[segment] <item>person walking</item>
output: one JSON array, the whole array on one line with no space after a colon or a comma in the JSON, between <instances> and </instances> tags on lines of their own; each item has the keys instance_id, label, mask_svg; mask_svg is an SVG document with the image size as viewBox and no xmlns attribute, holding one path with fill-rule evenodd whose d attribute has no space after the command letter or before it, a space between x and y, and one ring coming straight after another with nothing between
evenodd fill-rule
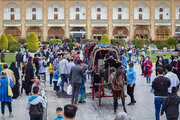
<instances>
[{"instance_id":1,"label":"person walking","mask_svg":"<svg viewBox=\"0 0 180 120\"><path fill-rule=\"evenodd\" d=\"M40 64L39 71L39 75L41 75L45 78L42 79L46 81L46 72L47 62L45 61L45 57L41 58L40 57L39 66Z\"/></svg>"},{"instance_id":2,"label":"person walking","mask_svg":"<svg viewBox=\"0 0 180 120\"><path fill-rule=\"evenodd\" d=\"M50 88L52 85L52 81L54 72L53 69L52 64L51 62L48 68L50 79Z\"/></svg>"},{"instance_id":3,"label":"person walking","mask_svg":"<svg viewBox=\"0 0 180 120\"><path fill-rule=\"evenodd\" d=\"M12 97L10 96L8 96L8 87L9 85L11 89L13 88L13 84L11 79L7 77L7 73L4 71L1 72L0 85L0 99L1 105L2 119L4 120L5 118L5 105L7 104L9 111L10 115L9 113L9 117L14 117L14 115L12 115Z\"/></svg>"},{"instance_id":4,"label":"person walking","mask_svg":"<svg viewBox=\"0 0 180 120\"><path fill-rule=\"evenodd\" d=\"M13 71L9 69L7 64L6 64L4 65L3 66L4 70L2 71L5 71L7 75L8 78L12 80L14 86L16 83L15 77Z\"/></svg>"},{"instance_id":5,"label":"person walking","mask_svg":"<svg viewBox=\"0 0 180 120\"><path fill-rule=\"evenodd\" d=\"M173 65L169 64L165 66L165 70L167 74L166 73L165 77L169 78L171 82L171 86L168 88L168 92L171 93L172 86L173 87L177 87L179 84L179 80L177 76L177 75L172 72L172 66Z\"/></svg>"},{"instance_id":6,"label":"person walking","mask_svg":"<svg viewBox=\"0 0 180 120\"><path fill-rule=\"evenodd\" d=\"M68 68L68 61L65 59L67 59L66 56L63 56L62 60L60 62L59 60L59 65L58 70L59 68L59 75L61 78L61 92L64 92L64 82L67 82Z\"/></svg>"},{"instance_id":7,"label":"person walking","mask_svg":"<svg viewBox=\"0 0 180 120\"><path fill-rule=\"evenodd\" d=\"M158 67L157 69L158 77L155 78L152 83L152 89L154 89L154 93L155 97L154 98L155 110L155 114L156 120L160 120L160 111L161 107L164 102L165 98L167 97L169 93L168 92L168 88L170 87L171 83L169 79L163 76L164 70L164 68L162 67Z\"/></svg>"},{"instance_id":8,"label":"person walking","mask_svg":"<svg viewBox=\"0 0 180 120\"><path fill-rule=\"evenodd\" d=\"M4 49L1 49L1 62L4 63L5 62L5 58Z\"/></svg>"},{"instance_id":9,"label":"person walking","mask_svg":"<svg viewBox=\"0 0 180 120\"><path fill-rule=\"evenodd\" d=\"M13 99L16 99L19 95L19 80L20 78L18 69L15 64L15 62L12 62L12 63L9 68L9 69L13 71L15 78L15 82L14 86L12 90L13 94Z\"/></svg>"},{"instance_id":10,"label":"person walking","mask_svg":"<svg viewBox=\"0 0 180 120\"><path fill-rule=\"evenodd\" d=\"M36 85L34 88L33 86L33 96L29 97L28 100L26 107L27 110L29 110L30 120L43 120L44 109L46 108L46 104L44 100L40 95L39 97L38 91L39 93L39 89Z\"/></svg>"},{"instance_id":11,"label":"person walking","mask_svg":"<svg viewBox=\"0 0 180 120\"><path fill-rule=\"evenodd\" d=\"M136 49L136 62L140 63L139 60L139 49Z\"/></svg>"},{"instance_id":12,"label":"person walking","mask_svg":"<svg viewBox=\"0 0 180 120\"><path fill-rule=\"evenodd\" d=\"M82 82L82 77L85 77L85 75L83 71L83 68L81 66L82 62L81 60L77 60L77 65L73 66L71 69L70 75L69 78L69 83L72 84L72 99L71 103L73 104L77 104L78 98L78 94L79 94Z\"/></svg>"},{"instance_id":13,"label":"person walking","mask_svg":"<svg viewBox=\"0 0 180 120\"><path fill-rule=\"evenodd\" d=\"M143 65L144 67L144 77L146 77L147 85L149 84L150 85L151 84L151 80L152 68L153 65L151 61L150 62L150 57L148 56L147 55L146 60Z\"/></svg>"},{"instance_id":14,"label":"person walking","mask_svg":"<svg viewBox=\"0 0 180 120\"><path fill-rule=\"evenodd\" d=\"M129 58L129 62L131 62L132 53L132 49L130 47L128 53Z\"/></svg>"},{"instance_id":15,"label":"person walking","mask_svg":"<svg viewBox=\"0 0 180 120\"><path fill-rule=\"evenodd\" d=\"M17 54L16 55L16 59L18 71L21 67L21 64L23 57L19 49Z\"/></svg>"},{"instance_id":16,"label":"person walking","mask_svg":"<svg viewBox=\"0 0 180 120\"><path fill-rule=\"evenodd\" d=\"M173 71L178 77L180 81L180 60L178 60L178 56L175 56L174 61L172 63L173 69Z\"/></svg>"},{"instance_id":17,"label":"person walking","mask_svg":"<svg viewBox=\"0 0 180 120\"><path fill-rule=\"evenodd\" d=\"M142 74L141 74L143 77L144 73L144 65L145 59L143 55L141 55L140 66L141 66Z\"/></svg>"},{"instance_id":18,"label":"person walking","mask_svg":"<svg viewBox=\"0 0 180 120\"><path fill-rule=\"evenodd\" d=\"M34 66L35 64L36 71L36 75L40 74L39 73L39 55L37 54L35 54L33 60Z\"/></svg>"}]
</instances>

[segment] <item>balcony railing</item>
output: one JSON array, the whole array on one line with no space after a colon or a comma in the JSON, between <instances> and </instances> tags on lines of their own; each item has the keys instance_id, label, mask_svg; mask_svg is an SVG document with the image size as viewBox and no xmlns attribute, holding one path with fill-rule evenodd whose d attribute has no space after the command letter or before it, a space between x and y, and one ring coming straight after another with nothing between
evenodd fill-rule
<instances>
[{"instance_id":1,"label":"balcony railing","mask_svg":"<svg viewBox=\"0 0 180 120\"><path fill-rule=\"evenodd\" d=\"M83 22L81 21L86 21L86 19L70 19L70 21L74 21L77 22L75 21Z\"/></svg>"},{"instance_id":2,"label":"balcony railing","mask_svg":"<svg viewBox=\"0 0 180 120\"><path fill-rule=\"evenodd\" d=\"M21 20L4 20L4 22L21 22Z\"/></svg>"},{"instance_id":3,"label":"balcony railing","mask_svg":"<svg viewBox=\"0 0 180 120\"><path fill-rule=\"evenodd\" d=\"M169 22L171 20L169 19L155 19L155 21L159 21L162 22L160 21L165 22Z\"/></svg>"},{"instance_id":4,"label":"balcony railing","mask_svg":"<svg viewBox=\"0 0 180 120\"><path fill-rule=\"evenodd\" d=\"M42 19L33 20L31 19L26 19L26 22L42 22Z\"/></svg>"},{"instance_id":5,"label":"balcony railing","mask_svg":"<svg viewBox=\"0 0 180 120\"><path fill-rule=\"evenodd\" d=\"M99 22L97 21L101 22L102 20L102 22L107 21L109 20L106 19L91 19L91 21L95 22Z\"/></svg>"},{"instance_id":6,"label":"balcony railing","mask_svg":"<svg viewBox=\"0 0 180 120\"><path fill-rule=\"evenodd\" d=\"M48 19L48 22L63 22L65 20L63 19Z\"/></svg>"},{"instance_id":7,"label":"balcony railing","mask_svg":"<svg viewBox=\"0 0 180 120\"><path fill-rule=\"evenodd\" d=\"M150 21L150 19L135 19L133 20L138 22L139 21L143 22L141 21Z\"/></svg>"},{"instance_id":8,"label":"balcony railing","mask_svg":"<svg viewBox=\"0 0 180 120\"><path fill-rule=\"evenodd\" d=\"M113 19L113 21L117 22L122 21L120 22L129 21L129 19Z\"/></svg>"}]
</instances>

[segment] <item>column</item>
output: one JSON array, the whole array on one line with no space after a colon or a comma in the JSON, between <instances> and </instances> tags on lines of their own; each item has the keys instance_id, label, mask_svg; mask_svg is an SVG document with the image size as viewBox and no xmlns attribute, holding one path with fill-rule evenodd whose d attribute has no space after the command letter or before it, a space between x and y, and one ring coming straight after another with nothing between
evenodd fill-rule
<instances>
[{"instance_id":1,"label":"column","mask_svg":"<svg viewBox=\"0 0 180 120\"><path fill-rule=\"evenodd\" d=\"M86 12L87 26L86 32L87 38L87 39L91 39L91 5L88 4L90 4L90 0L87 0L86 7L87 8Z\"/></svg>"},{"instance_id":2,"label":"column","mask_svg":"<svg viewBox=\"0 0 180 120\"><path fill-rule=\"evenodd\" d=\"M70 28L69 23L69 3L68 5L69 1L70 0L66 0L65 7L65 38L70 38L70 34L68 33L70 33L69 26Z\"/></svg>"},{"instance_id":3,"label":"column","mask_svg":"<svg viewBox=\"0 0 180 120\"><path fill-rule=\"evenodd\" d=\"M155 26L154 22L155 16L155 7L154 6L156 5L152 4L155 2L152 0L151 0L150 7L150 21L151 25L150 28L150 32L152 40L155 40Z\"/></svg>"},{"instance_id":4,"label":"column","mask_svg":"<svg viewBox=\"0 0 180 120\"><path fill-rule=\"evenodd\" d=\"M175 28L176 14L176 7L175 0L171 0L171 35L169 36L173 36L171 37L175 36Z\"/></svg>"},{"instance_id":5,"label":"column","mask_svg":"<svg viewBox=\"0 0 180 120\"><path fill-rule=\"evenodd\" d=\"M129 0L129 18L130 26L130 30L129 31L130 35L129 38L130 36L129 40L132 41L133 40L134 32L134 7L133 0Z\"/></svg>"},{"instance_id":6,"label":"column","mask_svg":"<svg viewBox=\"0 0 180 120\"><path fill-rule=\"evenodd\" d=\"M26 29L25 25L26 21L26 13L25 0L21 0L21 36L22 38L26 38Z\"/></svg>"},{"instance_id":7,"label":"column","mask_svg":"<svg viewBox=\"0 0 180 120\"><path fill-rule=\"evenodd\" d=\"M47 34L47 28L48 26L47 23L48 25L47 20L48 22L47 17L48 12L47 9L49 8L45 7L48 5L47 4L46 0L44 0L43 3L43 9L42 7L43 14L42 12L43 16L43 39L44 41L47 40L48 35Z\"/></svg>"},{"instance_id":8,"label":"column","mask_svg":"<svg viewBox=\"0 0 180 120\"><path fill-rule=\"evenodd\" d=\"M0 0L0 4L1 2L0 7L0 35L3 34L3 7L2 0Z\"/></svg>"},{"instance_id":9,"label":"column","mask_svg":"<svg viewBox=\"0 0 180 120\"><path fill-rule=\"evenodd\" d=\"M111 3L113 1L109 0L108 9L108 34L110 39L112 39L112 14L113 14L111 6L112 6Z\"/></svg>"}]
</instances>

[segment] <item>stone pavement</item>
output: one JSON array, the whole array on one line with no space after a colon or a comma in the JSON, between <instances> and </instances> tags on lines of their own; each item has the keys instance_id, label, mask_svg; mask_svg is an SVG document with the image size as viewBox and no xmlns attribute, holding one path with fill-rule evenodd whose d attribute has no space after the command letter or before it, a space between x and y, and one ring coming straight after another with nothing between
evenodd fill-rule
<instances>
[{"instance_id":1,"label":"stone pavement","mask_svg":"<svg viewBox=\"0 0 180 120\"><path fill-rule=\"evenodd\" d=\"M154 108L154 98L153 94L149 92L151 88L151 87L146 85L146 79L142 76L140 76L141 72L140 66L136 63L135 68L135 69L137 73L137 80L135 88L135 98L137 102L134 106L129 106L127 105L130 101L129 97L130 96L126 97L126 105L127 111L132 120L153 120L155 119ZM87 98L86 103L82 104L79 105L76 117L76 120L113 120L114 116L113 111L113 98L102 98L102 105L100 108L98 105L98 100L96 97L94 101L91 98L91 96L87 96ZM53 87L50 87L48 79L46 85L47 94L48 102L48 110L47 108L48 113L47 114L48 120L53 120L56 116L56 107L58 106L62 107L65 105L70 103L71 99L69 98L59 98L56 96L56 92L53 91ZM13 100L13 112L15 116L13 120L29 120L29 117L28 112L26 109L26 102L28 97L24 95L23 94L21 98L20 96L17 100ZM86 82L87 93L90 93L90 80L88 80L87 84ZM119 105L118 112L123 111L121 104L121 102L119 99ZM152 81L155 77L155 73L153 70ZM166 120L165 117L162 117L161 120ZM47 78L50 78L48 76L48 75L47 73ZM106 93L110 94L109 93L108 90ZM7 109L5 113L8 113ZM7 118L7 120L11 120L9 119Z\"/></svg>"}]
</instances>

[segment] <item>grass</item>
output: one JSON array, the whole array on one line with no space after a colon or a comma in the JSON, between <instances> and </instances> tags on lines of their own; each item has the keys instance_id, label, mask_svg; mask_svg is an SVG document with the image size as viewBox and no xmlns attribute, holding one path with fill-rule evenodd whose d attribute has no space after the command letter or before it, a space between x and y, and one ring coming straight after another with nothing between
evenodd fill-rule
<instances>
[{"instance_id":1,"label":"grass","mask_svg":"<svg viewBox=\"0 0 180 120\"><path fill-rule=\"evenodd\" d=\"M9 65L13 62L15 62L15 53L5 53L5 62Z\"/></svg>"}]
</instances>

